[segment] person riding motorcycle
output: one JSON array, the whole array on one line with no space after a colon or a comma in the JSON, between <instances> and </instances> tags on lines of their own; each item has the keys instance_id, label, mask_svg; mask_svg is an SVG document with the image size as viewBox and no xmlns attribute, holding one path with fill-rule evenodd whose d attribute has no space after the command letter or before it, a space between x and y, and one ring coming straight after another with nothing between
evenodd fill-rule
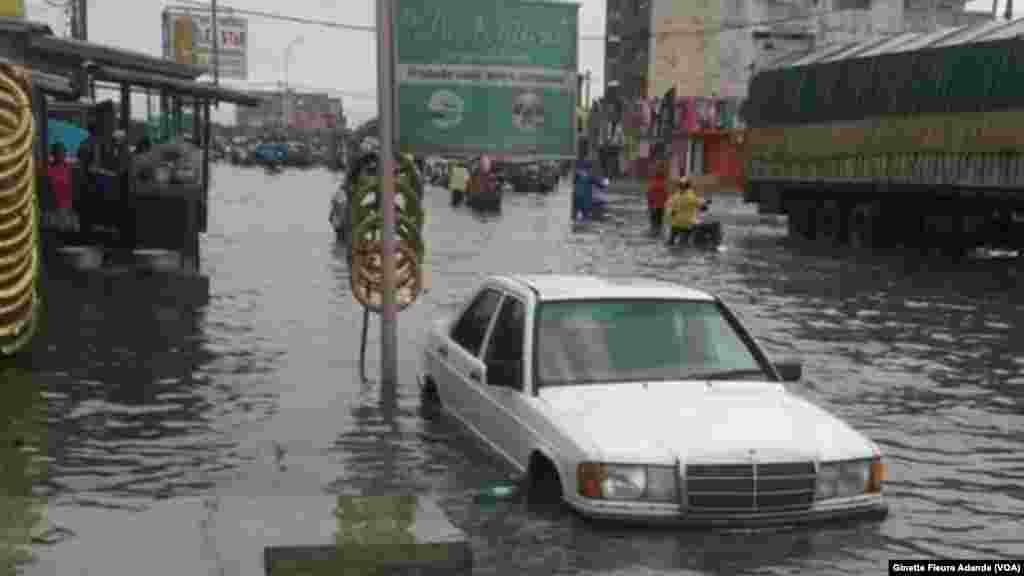
<instances>
[{"instance_id":1,"label":"person riding motorcycle","mask_svg":"<svg viewBox=\"0 0 1024 576\"><path fill-rule=\"evenodd\" d=\"M699 213L702 202L688 178L682 177L677 182L676 188L668 202L668 208L670 223L670 230L667 245L671 246L675 244L677 237L684 245L689 242L690 236L698 224Z\"/></svg>"}]
</instances>

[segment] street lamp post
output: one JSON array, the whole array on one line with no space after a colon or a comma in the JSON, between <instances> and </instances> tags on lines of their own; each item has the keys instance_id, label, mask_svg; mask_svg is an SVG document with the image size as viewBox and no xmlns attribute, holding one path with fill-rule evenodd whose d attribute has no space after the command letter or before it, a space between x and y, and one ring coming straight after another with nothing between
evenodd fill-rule
<instances>
[{"instance_id":1,"label":"street lamp post","mask_svg":"<svg viewBox=\"0 0 1024 576\"><path fill-rule=\"evenodd\" d=\"M282 126L286 127L290 116L290 103L289 68L293 48L304 41L304 36L296 36L286 47L283 60L284 80L282 99Z\"/></svg>"}]
</instances>

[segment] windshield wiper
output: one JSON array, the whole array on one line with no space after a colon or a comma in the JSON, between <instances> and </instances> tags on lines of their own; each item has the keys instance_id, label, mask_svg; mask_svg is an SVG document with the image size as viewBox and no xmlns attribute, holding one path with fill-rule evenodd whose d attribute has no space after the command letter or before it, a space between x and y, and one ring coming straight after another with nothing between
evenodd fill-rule
<instances>
[{"instance_id":1,"label":"windshield wiper","mask_svg":"<svg viewBox=\"0 0 1024 576\"><path fill-rule=\"evenodd\" d=\"M688 378L695 380L726 380L746 376L758 376L767 378L767 374L763 370L757 369L736 369L738 370L720 371L696 375Z\"/></svg>"}]
</instances>

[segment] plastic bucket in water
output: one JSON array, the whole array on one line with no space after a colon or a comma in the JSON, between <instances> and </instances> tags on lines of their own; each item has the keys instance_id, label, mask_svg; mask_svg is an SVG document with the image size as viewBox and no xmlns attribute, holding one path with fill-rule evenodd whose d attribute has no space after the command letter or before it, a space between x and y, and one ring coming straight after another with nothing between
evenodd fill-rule
<instances>
[{"instance_id":1,"label":"plastic bucket in water","mask_svg":"<svg viewBox=\"0 0 1024 576\"><path fill-rule=\"evenodd\" d=\"M499 481L487 485L480 489L476 496L477 502L486 507L495 505L498 501L505 501L515 499L519 494L519 486L514 483L507 481Z\"/></svg>"}]
</instances>

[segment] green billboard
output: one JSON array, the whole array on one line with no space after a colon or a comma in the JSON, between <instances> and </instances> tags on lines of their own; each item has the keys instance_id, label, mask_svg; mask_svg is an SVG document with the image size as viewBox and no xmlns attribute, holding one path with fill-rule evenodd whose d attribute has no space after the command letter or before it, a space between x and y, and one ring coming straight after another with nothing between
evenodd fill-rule
<instances>
[{"instance_id":1,"label":"green billboard","mask_svg":"<svg viewBox=\"0 0 1024 576\"><path fill-rule=\"evenodd\" d=\"M522 0L396 0L394 13L396 141L400 150L419 154L490 155L528 157L574 157L576 153L576 102L578 59L578 3Z\"/></svg>"}]
</instances>

